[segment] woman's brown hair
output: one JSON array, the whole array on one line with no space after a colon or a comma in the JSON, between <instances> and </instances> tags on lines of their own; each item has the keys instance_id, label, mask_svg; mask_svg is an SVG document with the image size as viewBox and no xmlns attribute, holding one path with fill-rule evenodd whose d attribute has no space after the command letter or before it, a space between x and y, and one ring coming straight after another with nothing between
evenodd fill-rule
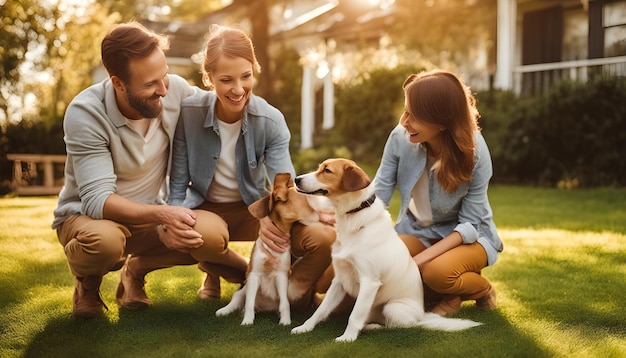
<instances>
[{"instance_id":1,"label":"woman's brown hair","mask_svg":"<svg viewBox=\"0 0 626 358\"><path fill-rule=\"evenodd\" d=\"M441 133L442 145L438 157L440 164L436 172L438 182L445 191L454 192L462 182L471 181L474 164L475 146L475 131L479 130L478 121L479 115L474 97L468 87L453 73L441 70L433 70L410 75L405 81L403 87L411 115L419 120L446 128ZM428 143L425 143L428 151Z\"/></svg>"},{"instance_id":2,"label":"woman's brown hair","mask_svg":"<svg viewBox=\"0 0 626 358\"><path fill-rule=\"evenodd\" d=\"M218 58L222 55L233 58L243 58L252 63L253 69L256 73L260 73L261 69L255 54L252 42L248 35L241 29L213 24L209 29L209 37L205 48L203 64L201 70L204 84L210 89L214 86L210 81L208 74L215 69Z\"/></svg>"},{"instance_id":3,"label":"woman's brown hair","mask_svg":"<svg viewBox=\"0 0 626 358\"><path fill-rule=\"evenodd\" d=\"M137 22L132 21L127 23L117 25L106 35L101 44L101 55L103 65L110 76L116 76L126 83L130 82L129 61L133 59L145 58L158 48L165 51L169 48L169 40L164 36L155 33L149 30Z\"/></svg>"}]
</instances>

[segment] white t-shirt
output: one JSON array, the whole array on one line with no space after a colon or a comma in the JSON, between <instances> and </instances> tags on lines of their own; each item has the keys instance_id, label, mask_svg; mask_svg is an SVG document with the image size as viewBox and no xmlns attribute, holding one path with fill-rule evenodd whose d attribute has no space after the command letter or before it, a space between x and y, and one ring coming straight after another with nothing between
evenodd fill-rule
<instances>
[{"instance_id":1,"label":"white t-shirt","mask_svg":"<svg viewBox=\"0 0 626 358\"><path fill-rule=\"evenodd\" d=\"M119 172L116 184L116 193L129 199L145 203L153 203L156 195L161 188L162 182L166 172L167 160L169 152L169 139L161 125L161 116L152 119L148 118L137 120L127 120L127 129L120 128L120 137L124 135L129 157L125 160L133 161L136 166L134 170Z\"/></svg>"},{"instance_id":2,"label":"white t-shirt","mask_svg":"<svg viewBox=\"0 0 626 358\"><path fill-rule=\"evenodd\" d=\"M433 159L429 155L426 167L425 169L413 188L411 194L411 199L409 203L409 209L416 219L418 219L422 226L429 226L434 223L432 213L432 209L430 204L429 187L429 178L430 172L434 171L438 165L439 162L433 163Z\"/></svg>"},{"instance_id":3,"label":"white t-shirt","mask_svg":"<svg viewBox=\"0 0 626 358\"><path fill-rule=\"evenodd\" d=\"M207 193L207 199L212 202L227 203L241 201L242 197L239 188L236 175L236 160L235 149L241 130L242 121L240 120L234 123L228 123L218 120L219 132L221 143L221 149L217 164L216 172Z\"/></svg>"}]
</instances>

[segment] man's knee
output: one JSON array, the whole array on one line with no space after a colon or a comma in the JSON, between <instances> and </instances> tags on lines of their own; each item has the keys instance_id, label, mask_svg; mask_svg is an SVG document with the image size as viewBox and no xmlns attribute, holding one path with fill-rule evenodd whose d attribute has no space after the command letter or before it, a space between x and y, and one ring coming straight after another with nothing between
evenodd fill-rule
<instances>
[{"instance_id":1,"label":"man's knee","mask_svg":"<svg viewBox=\"0 0 626 358\"><path fill-rule=\"evenodd\" d=\"M226 222L218 215L212 212L204 210L193 210L197 213L196 223L193 230L197 231L202 237L204 243L201 249L209 251L213 253L221 253L226 250L229 240L229 234Z\"/></svg>"},{"instance_id":2,"label":"man's knee","mask_svg":"<svg viewBox=\"0 0 626 358\"><path fill-rule=\"evenodd\" d=\"M196 223L193 228L204 237L205 236L213 236L228 237L228 228L226 222L218 215L212 212L205 210L197 209L193 211L197 214Z\"/></svg>"},{"instance_id":3,"label":"man's knee","mask_svg":"<svg viewBox=\"0 0 626 358\"><path fill-rule=\"evenodd\" d=\"M70 267L76 276L98 275L102 275L109 271L124 255L127 236L131 235L126 227L118 223L107 220L91 220L80 225L78 229L65 231L65 235L71 235L59 240L66 243L64 248Z\"/></svg>"}]
</instances>

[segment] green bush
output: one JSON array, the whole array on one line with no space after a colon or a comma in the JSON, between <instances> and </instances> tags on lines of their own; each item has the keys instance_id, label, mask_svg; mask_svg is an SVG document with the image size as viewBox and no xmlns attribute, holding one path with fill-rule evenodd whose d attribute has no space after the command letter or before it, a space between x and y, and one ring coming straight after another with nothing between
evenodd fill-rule
<instances>
[{"instance_id":1,"label":"green bush","mask_svg":"<svg viewBox=\"0 0 626 358\"><path fill-rule=\"evenodd\" d=\"M316 139L319 147L336 147L345 146L352 153L353 159L359 162L374 164L379 163L387 137L398 121L404 99L401 85L409 74L418 72L418 68L406 65L402 65L392 69L382 68L363 74L351 82L338 86L336 90L336 124L332 130L320 131L320 135Z\"/></svg>"},{"instance_id":2,"label":"green bush","mask_svg":"<svg viewBox=\"0 0 626 358\"><path fill-rule=\"evenodd\" d=\"M502 182L506 181L508 170L508 161L505 154L505 143L503 139L507 136L509 122L510 122L518 100L514 93L510 91L492 90L476 93L477 105L480 115L479 124L482 130L482 133L489 147L493 163L494 175L492 180Z\"/></svg>"},{"instance_id":3,"label":"green bush","mask_svg":"<svg viewBox=\"0 0 626 358\"><path fill-rule=\"evenodd\" d=\"M551 186L575 183L585 187L612 186L626 186L626 162L622 158L626 150L626 107L623 102L626 97L626 82L623 78L615 77L595 80L585 83L564 82L552 88L545 96L521 98L509 113L511 118L497 145L496 157L505 177L513 178L522 183L526 183Z\"/></svg>"}]
</instances>

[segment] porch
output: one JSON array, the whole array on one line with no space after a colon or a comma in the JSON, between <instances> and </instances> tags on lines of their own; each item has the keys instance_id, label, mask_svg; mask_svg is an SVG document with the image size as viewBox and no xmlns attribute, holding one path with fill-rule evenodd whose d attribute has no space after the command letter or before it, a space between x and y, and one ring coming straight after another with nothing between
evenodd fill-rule
<instances>
[{"instance_id":1,"label":"porch","mask_svg":"<svg viewBox=\"0 0 626 358\"><path fill-rule=\"evenodd\" d=\"M610 77L621 76L626 77L626 56L612 57L560 62L525 65L517 66L513 68L513 91L519 95L536 95L544 93L552 86L561 81L565 80L569 80L581 82L586 82L591 79L601 77Z\"/></svg>"}]
</instances>

